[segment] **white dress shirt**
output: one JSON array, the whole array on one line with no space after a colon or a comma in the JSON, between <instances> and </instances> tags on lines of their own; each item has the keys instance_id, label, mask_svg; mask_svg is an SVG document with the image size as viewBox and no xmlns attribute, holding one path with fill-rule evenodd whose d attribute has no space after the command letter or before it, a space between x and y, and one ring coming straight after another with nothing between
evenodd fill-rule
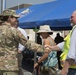
<instances>
[{"instance_id":1,"label":"white dress shirt","mask_svg":"<svg viewBox=\"0 0 76 75\"><path fill-rule=\"evenodd\" d=\"M75 60L76 62L76 28L75 28L72 33L70 40L70 46L69 51L67 57L67 59L71 59L70 58ZM62 42L56 45L63 51L64 47L64 42Z\"/></svg>"},{"instance_id":2,"label":"white dress shirt","mask_svg":"<svg viewBox=\"0 0 76 75\"><path fill-rule=\"evenodd\" d=\"M56 45L61 49L59 50L63 51L64 47L64 42L62 42Z\"/></svg>"},{"instance_id":3,"label":"white dress shirt","mask_svg":"<svg viewBox=\"0 0 76 75\"><path fill-rule=\"evenodd\" d=\"M18 26L18 30L20 30L20 31L26 38L27 40L27 34L25 30L19 27ZM25 45L24 47L23 45L19 43L18 50L23 51L25 49Z\"/></svg>"}]
</instances>

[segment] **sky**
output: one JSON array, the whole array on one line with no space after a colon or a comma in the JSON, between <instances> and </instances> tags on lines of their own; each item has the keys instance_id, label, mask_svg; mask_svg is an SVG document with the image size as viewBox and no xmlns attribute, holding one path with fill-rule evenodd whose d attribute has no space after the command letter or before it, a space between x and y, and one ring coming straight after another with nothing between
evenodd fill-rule
<instances>
[{"instance_id":1,"label":"sky","mask_svg":"<svg viewBox=\"0 0 76 75\"><path fill-rule=\"evenodd\" d=\"M6 8L8 8L22 4L34 4L32 5L37 4L48 2L55 1L53 0L6 0ZM0 14L1 12L1 5L0 7ZM0 1L0 6L1 4L1 0Z\"/></svg>"},{"instance_id":2,"label":"sky","mask_svg":"<svg viewBox=\"0 0 76 75\"><path fill-rule=\"evenodd\" d=\"M7 7L11 7L15 5L18 5L18 4L40 4L40 3L49 2L54 0L6 0L6 5ZM13 2L12 1L13 1ZM12 3L11 2L12 2Z\"/></svg>"}]
</instances>

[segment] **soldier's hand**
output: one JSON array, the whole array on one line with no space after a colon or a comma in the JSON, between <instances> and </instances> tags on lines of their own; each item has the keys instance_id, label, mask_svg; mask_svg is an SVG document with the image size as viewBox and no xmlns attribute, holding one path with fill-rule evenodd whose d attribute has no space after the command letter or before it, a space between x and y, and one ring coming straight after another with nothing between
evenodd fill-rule
<instances>
[{"instance_id":1,"label":"soldier's hand","mask_svg":"<svg viewBox=\"0 0 76 75\"><path fill-rule=\"evenodd\" d=\"M44 50L45 54L47 51L47 53L51 51L50 45L46 45L44 46L45 52Z\"/></svg>"},{"instance_id":2,"label":"soldier's hand","mask_svg":"<svg viewBox=\"0 0 76 75\"><path fill-rule=\"evenodd\" d=\"M50 45L44 45L44 48L50 48Z\"/></svg>"},{"instance_id":3,"label":"soldier's hand","mask_svg":"<svg viewBox=\"0 0 76 75\"><path fill-rule=\"evenodd\" d=\"M21 50L18 50L18 53L21 53Z\"/></svg>"},{"instance_id":4,"label":"soldier's hand","mask_svg":"<svg viewBox=\"0 0 76 75\"><path fill-rule=\"evenodd\" d=\"M49 45L44 45L45 50L47 48L49 48L51 51L53 48L53 46Z\"/></svg>"}]
</instances>

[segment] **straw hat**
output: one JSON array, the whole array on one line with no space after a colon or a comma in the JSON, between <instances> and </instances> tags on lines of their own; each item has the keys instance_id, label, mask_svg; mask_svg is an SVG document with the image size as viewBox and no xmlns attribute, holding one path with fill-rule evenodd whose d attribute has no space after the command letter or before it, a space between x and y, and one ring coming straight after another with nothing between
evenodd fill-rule
<instances>
[{"instance_id":1,"label":"straw hat","mask_svg":"<svg viewBox=\"0 0 76 75\"><path fill-rule=\"evenodd\" d=\"M38 32L36 33L42 33L46 32L50 34L54 34L53 33L51 30L49 25L42 25L44 26L40 26L40 28Z\"/></svg>"}]
</instances>

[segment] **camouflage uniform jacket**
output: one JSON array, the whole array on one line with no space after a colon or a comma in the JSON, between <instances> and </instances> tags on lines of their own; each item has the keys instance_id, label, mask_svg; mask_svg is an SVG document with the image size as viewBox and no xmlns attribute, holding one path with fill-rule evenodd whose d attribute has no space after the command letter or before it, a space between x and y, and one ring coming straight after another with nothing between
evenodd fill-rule
<instances>
[{"instance_id":1,"label":"camouflage uniform jacket","mask_svg":"<svg viewBox=\"0 0 76 75\"><path fill-rule=\"evenodd\" d=\"M34 43L35 42L33 42L26 40L26 38L22 35L20 31L18 30L17 29L5 24L4 24L0 26L0 70L7 70L11 71L20 70L18 68L18 64L17 53L18 43L20 43L26 47L27 48L31 50L32 49L36 49L38 51L42 51L40 50L44 51L43 50L42 46L39 45Z\"/></svg>"}]
</instances>

